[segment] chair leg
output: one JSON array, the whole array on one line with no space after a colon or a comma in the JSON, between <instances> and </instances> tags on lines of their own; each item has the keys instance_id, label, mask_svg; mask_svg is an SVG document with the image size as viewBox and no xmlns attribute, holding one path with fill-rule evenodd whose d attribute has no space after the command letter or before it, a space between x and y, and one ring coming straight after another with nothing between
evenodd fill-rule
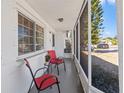
<instances>
[{"instance_id":1,"label":"chair leg","mask_svg":"<svg viewBox=\"0 0 124 93\"><path fill-rule=\"evenodd\" d=\"M29 88L28 93L30 93L30 89L31 89L33 83L33 79L32 81Z\"/></svg>"},{"instance_id":2,"label":"chair leg","mask_svg":"<svg viewBox=\"0 0 124 93\"><path fill-rule=\"evenodd\" d=\"M52 89L52 86L50 86L50 89Z\"/></svg>"},{"instance_id":3,"label":"chair leg","mask_svg":"<svg viewBox=\"0 0 124 93\"><path fill-rule=\"evenodd\" d=\"M52 63L51 65L51 74L52 72Z\"/></svg>"},{"instance_id":4,"label":"chair leg","mask_svg":"<svg viewBox=\"0 0 124 93\"><path fill-rule=\"evenodd\" d=\"M56 63L54 67L55 69L56 67Z\"/></svg>"},{"instance_id":5,"label":"chair leg","mask_svg":"<svg viewBox=\"0 0 124 93\"><path fill-rule=\"evenodd\" d=\"M64 69L66 73L66 67L65 62L63 62L64 65Z\"/></svg>"},{"instance_id":6,"label":"chair leg","mask_svg":"<svg viewBox=\"0 0 124 93\"><path fill-rule=\"evenodd\" d=\"M59 71L58 64L56 64L57 66L57 70L59 76Z\"/></svg>"},{"instance_id":7,"label":"chair leg","mask_svg":"<svg viewBox=\"0 0 124 93\"><path fill-rule=\"evenodd\" d=\"M38 92L39 93L40 93L39 89Z\"/></svg>"},{"instance_id":8,"label":"chair leg","mask_svg":"<svg viewBox=\"0 0 124 93\"><path fill-rule=\"evenodd\" d=\"M58 91L60 93L60 90L59 83L57 83Z\"/></svg>"},{"instance_id":9,"label":"chair leg","mask_svg":"<svg viewBox=\"0 0 124 93\"><path fill-rule=\"evenodd\" d=\"M49 69L50 65L48 65L47 72L49 75Z\"/></svg>"}]
</instances>

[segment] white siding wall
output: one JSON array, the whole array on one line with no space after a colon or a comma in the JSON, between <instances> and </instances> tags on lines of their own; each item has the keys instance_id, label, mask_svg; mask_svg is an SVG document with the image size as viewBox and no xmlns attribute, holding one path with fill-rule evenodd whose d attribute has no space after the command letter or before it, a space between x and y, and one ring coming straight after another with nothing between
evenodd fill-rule
<instances>
[{"instance_id":1,"label":"white siding wall","mask_svg":"<svg viewBox=\"0 0 124 93\"><path fill-rule=\"evenodd\" d=\"M19 57L18 56L18 14L17 10L21 11L24 14L30 18L34 21L40 24L45 28L45 46L44 50L36 52L35 53L35 54L40 53L40 55L35 56L28 59L33 69L34 70L35 70L40 67L42 67L44 62L45 62L44 57L45 54L46 56L46 53L41 53L48 49L52 49L52 44L51 37L49 31L55 33L55 32L40 16L23 0L17 0L17 2L14 0L2 0L2 67L2 89L1 93L27 93L31 80L31 76L29 71L24 64L24 63L22 60L18 61L16 60L25 57L31 56L34 53Z\"/></svg>"}]
</instances>

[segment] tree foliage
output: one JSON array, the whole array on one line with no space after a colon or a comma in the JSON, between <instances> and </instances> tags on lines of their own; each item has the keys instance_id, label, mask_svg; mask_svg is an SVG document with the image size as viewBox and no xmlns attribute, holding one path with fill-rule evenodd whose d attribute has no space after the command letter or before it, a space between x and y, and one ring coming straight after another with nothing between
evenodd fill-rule
<instances>
[{"instance_id":1,"label":"tree foliage","mask_svg":"<svg viewBox=\"0 0 124 93\"><path fill-rule=\"evenodd\" d=\"M92 0L91 3L91 25L92 27L91 32L92 44L96 44L99 43L100 39L101 32L103 31L103 13L102 4L101 6L100 0ZM81 50L84 50L88 45L88 4L86 4L86 5L80 19L80 40L81 38L80 42Z\"/></svg>"},{"instance_id":2,"label":"tree foliage","mask_svg":"<svg viewBox=\"0 0 124 93\"><path fill-rule=\"evenodd\" d=\"M113 46L114 45L117 45L118 43L118 39L117 41L116 35L115 37L111 38L113 37L107 37L102 40L105 40L107 42L111 42Z\"/></svg>"},{"instance_id":3,"label":"tree foliage","mask_svg":"<svg viewBox=\"0 0 124 93\"><path fill-rule=\"evenodd\" d=\"M86 5L80 19L80 40L81 38L80 42L81 50L85 50L85 46L86 48L88 44L88 5Z\"/></svg>"},{"instance_id":4,"label":"tree foliage","mask_svg":"<svg viewBox=\"0 0 124 93\"><path fill-rule=\"evenodd\" d=\"M92 44L96 44L99 43L100 39L101 31L102 33L104 28L103 25L103 20L104 22L103 17L103 11L102 6L100 2L102 1L99 0L92 0L91 3L91 24L92 28L91 32Z\"/></svg>"}]
</instances>

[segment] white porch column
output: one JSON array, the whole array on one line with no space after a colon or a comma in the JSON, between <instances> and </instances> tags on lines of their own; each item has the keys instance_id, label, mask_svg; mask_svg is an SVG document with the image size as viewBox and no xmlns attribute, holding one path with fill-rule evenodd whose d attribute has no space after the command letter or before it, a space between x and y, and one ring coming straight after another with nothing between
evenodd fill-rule
<instances>
[{"instance_id":1,"label":"white porch column","mask_svg":"<svg viewBox=\"0 0 124 93\"><path fill-rule=\"evenodd\" d=\"M117 25L118 37L119 45L118 43L119 55L119 83L120 93L124 93L123 84L124 80L123 82L123 60L124 56L123 58L123 51L124 53L123 48L123 30L124 32L123 27L123 0L116 0L117 4L116 2L117 6Z\"/></svg>"}]
</instances>

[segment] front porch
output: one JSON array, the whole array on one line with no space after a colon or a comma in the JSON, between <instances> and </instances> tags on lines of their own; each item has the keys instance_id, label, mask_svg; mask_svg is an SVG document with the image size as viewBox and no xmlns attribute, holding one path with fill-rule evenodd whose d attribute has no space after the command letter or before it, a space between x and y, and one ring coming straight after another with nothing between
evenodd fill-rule
<instances>
[{"instance_id":1,"label":"front porch","mask_svg":"<svg viewBox=\"0 0 124 93\"><path fill-rule=\"evenodd\" d=\"M1 48L2 54L1 58L2 60L1 65L2 80L1 78L2 84L2 93L27 93L32 79L31 75L29 71L26 67L24 63L24 57L28 60L31 66L33 72L39 68L44 67L44 63L47 62L45 58L49 50L55 50L57 57L62 57L65 59L66 69L66 73L64 70L63 65L59 65L59 70L60 75L57 75L57 70L53 65L53 69L52 73L57 76L60 83L60 92L63 93L104 93L102 86L101 90L94 86L92 82L95 81L92 77L93 73L92 64L95 58L95 62L97 58L92 56L92 46L91 42L92 38L91 27L91 20L90 22L91 14L91 0L59 0L61 1L55 0L2 0L2 40L2 50ZM122 54L123 48L123 42L122 37L123 39L122 22L122 10L121 5L122 0L121 1L117 0L117 9L118 15L117 13L118 35L119 53L118 57L119 65L117 69L118 73L118 87L119 93L123 93L123 85L122 83L123 79L122 74L123 76L123 52ZM52 88L48 88L43 91L40 91L40 93L58 93L58 90L56 84ZM33 85L31 89L30 93L37 93L37 88ZM82 51L87 53L87 56L81 55ZM80 44L82 43L87 43L85 47ZM102 60L97 60L101 65ZM108 83L102 82L102 85ZM105 69L104 65L101 66ZM100 75L96 74L99 78ZM82 39L86 37L86 40ZM40 73L41 76L44 73ZM108 86L106 89L109 90ZM116 92L110 92L113 93L118 93ZM101 79L104 79L103 76ZM74 57L74 61L72 60ZM99 72L99 68L97 71Z\"/></svg>"},{"instance_id":2,"label":"front porch","mask_svg":"<svg viewBox=\"0 0 124 93\"><path fill-rule=\"evenodd\" d=\"M79 79L79 77L74 63L72 59L68 58L66 58L65 60L64 58L66 65L66 73L63 69L63 65L61 65L59 66L60 70L60 74L58 77L57 72L56 67L55 69L53 65L54 70L53 68L53 74L57 75L58 79L60 82L59 86L60 84L60 89L61 93L84 93L83 88ZM49 88L45 90L40 92L41 93L57 93L57 86L55 85L54 84L52 88ZM37 93L37 90L35 86L34 85L30 92L31 93Z\"/></svg>"}]
</instances>

